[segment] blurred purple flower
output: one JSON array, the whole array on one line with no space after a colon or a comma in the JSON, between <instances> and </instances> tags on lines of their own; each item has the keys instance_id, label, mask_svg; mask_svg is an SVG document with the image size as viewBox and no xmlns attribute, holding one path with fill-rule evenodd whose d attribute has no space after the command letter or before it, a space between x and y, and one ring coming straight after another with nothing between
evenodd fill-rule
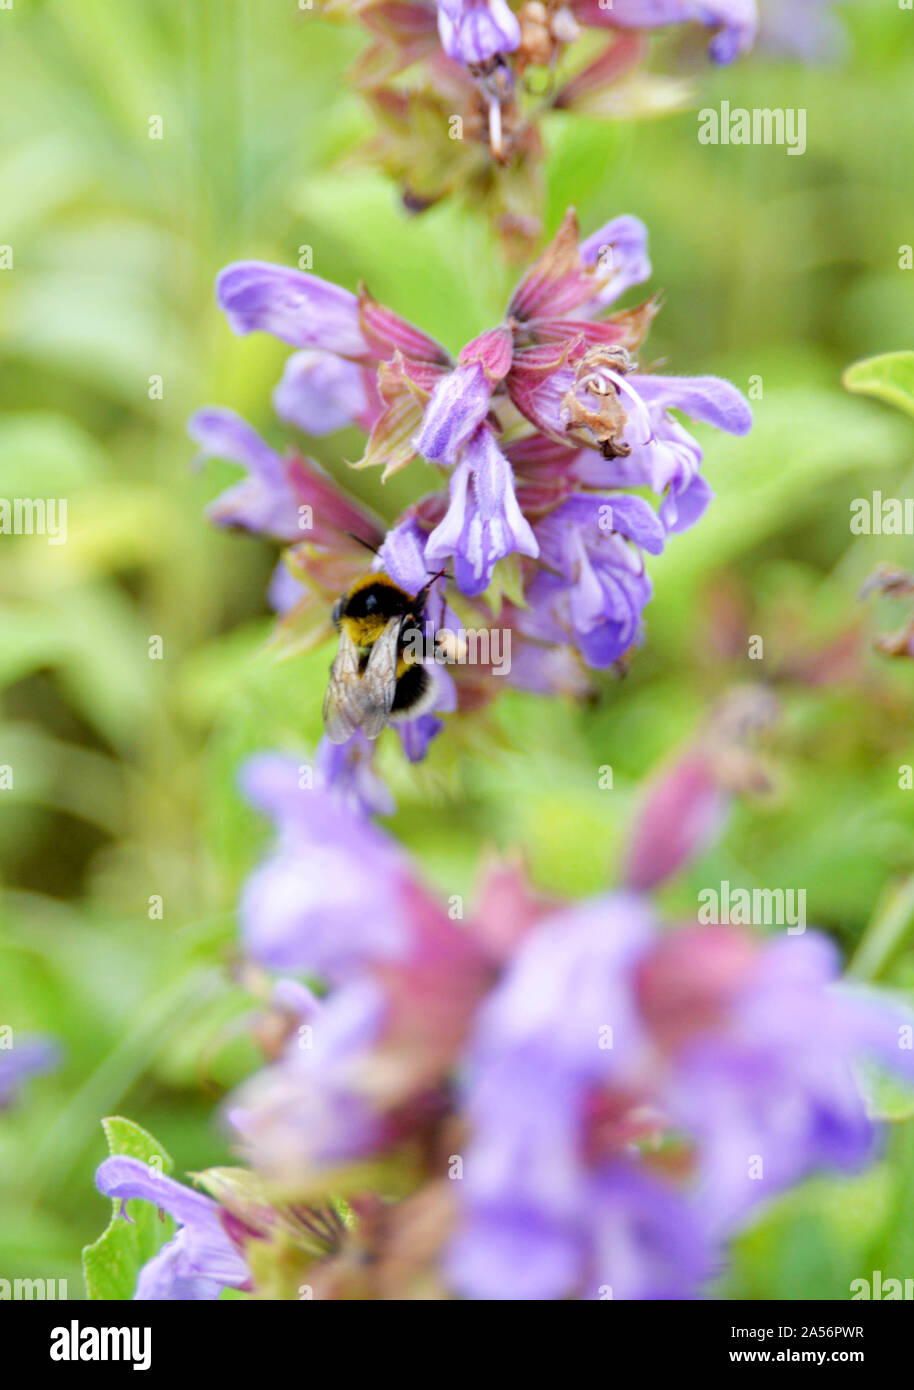
<instances>
[{"instance_id":1,"label":"blurred purple flower","mask_svg":"<svg viewBox=\"0 0 914 1390\"><path fill-rule=\"evenodd\" d=\"M207 507L207 517L218 525L236 527L286 542L302 540L299 509L300 501L290 480L283 458L267 445L254 428L233 411L224 408L212 407L199 410L188 421L188 432L201 449L200 461L219 456L242 465L248 472L248 477L225 492Z\"/></svg>"},{"instance_id":2,"label":"blurred purple flower","mask_svg":"<svg viewBox=\"0 0 914 1390\"><path fill-rule=\"evenodd\" d=\"M241 901L241 921L246 950L255 959L272 969L308 971L339 980L374 958L392 959L403 953L408 945L407 908L412 886L408 860L392 841L352 808L352 799L330 795L322 786L308 786L295 760L278 754L260 756L249 761L242 772L242 787L250 802L274 821L278 834L276 849L248 880Z\"/></svg>"},{"instance_id":3,"label":"blurred purple flower","mask_svg":"<svg viewBox=\"0 0 914 1390\"><path fill-rule=\"evenodd\" d=\"M671 1186L632 1165L626 1136L599 1156L588 1156L586 1132L593 1090L637 1076L646 1041L632 985L634 967L653 939L654 927L645 900L621 895L557 913L534 928L521 944L505 976L479 1012L467 1064L466 1106L471 1132L461 1191L463 1217L446 1264L456 1292L477 1299L553 1299L573 1295L599 1299L609 1287L614 1298L668 1298L693 1296L710 1266L707 1242L685 1199Z\"/></svg>"},{"instance_id":4,"label":"blurred purple flower","mask_svg":"<svg viewBox=\"0 0 914 1390\"><path fill-rule=\"evenodd\" d=\"M834 0L760 0L761 17L759 38L760 46L774 53L784 54L807 62L835 58L846 49L846 35L839 21L833 13Z\"/></svg>"},{"instance_id":5,"label":"blurred purple flower","mask_svg":"<svg viewBox=\"0 0 914 1390\"><path fill-rule=\"evenodd\" d=\"M500 54L512 52L520 44L520 27L518 20L506 0L437 0L439 30L442 46L448 57L469 66L484 63Z\"/></svg>"},{"instance_id":6,"label":"blurred purple flower","mask_svg":"<svg viewBox=\"0 0 914 1390\"><path fill-rule=\"evenodd\" d=\"M391 793L373 767L377 743L369 739L358 729L345 744L335 744L325 737L321 739L316 752L315 767L321 782L342 798L348 807L364 817L391 815L395 809Z\"/></svg>"},{"instance_id":7,"label":"blurred purple flower","mask_svg":"<svg viewBox=\"0 0 914 1390\"><path fill-rule=\"evenodd\" d=\"M275 1178L297 1178L305 1169L347 1160L372 1151L384 1132L359 1076L380 1036L386 1012L386 999L376 983L363 979L343 986L324 1003L307 1032L293 1034L281 1059L245 1083L232 1095L225 1117L243 1142L248 1160Z\"/></svg>"},{"instance_id":8,"label":"blurred purple flower","mask_svg":"<svg viewBox=\"0 0 914 1390\"><path fill-rule=\"evenodd\" d=\"M695 1139L697 1198L705 1224L716 1234L729 1233L760 1202L820 1170L856 1172L874 1156L878 1128L867 1115L854 1070L867 1059L914 1083L911 1016L885 998L839 983L840 965L836 949L826 938L810 933L762 943L742 974L728 981L716 1026L680 1041L662 1099L674 1122L682 1124ZM691 938L693 957L708 973L719 945L713 933L695 930ZM683 990L683 972L679 969L673 989ZM680 958L689 940L679 939Z\"/></svg>"},{"instance_id":9,"label":"blurred purple flower","mask_svg":"<svg viewBox=\"0 0 914 1390\"><path fill-rule=\"evenodd\" d=\"M714 62L725 64L748 51L754 43L758 27L758 12L755 0L611 0L610 5L597 0L571 0L573 11L583 23L631 29L656 29L667 26L693 22L718 30L710 44L709 50Z\"/></svg>"},{"instance_id":10,"label":"blurred purple flower","mask_svg":"<svg viewBox=\"0 0 914 1390\"><path fill-rule=\"evenodd\" d=\"M335 547L353 545L350 532L361 535L369 544L381 538L376 518L354 498L349 495L314 461L294 455L285 458L271 449L254 429L231 409L210 406L196 412L188 423L188 432L201 448L201 458L224 457L244 466L250 473L247 479L231 488L209 505L207 514L216 524L240 528L290 544L308 540L320 545Z\"/></svg>"},{"instance_id":11,"label":"blurred purple flower","mask_svg":"<svg viewBox=\"0 0 914 1390\"><path fill-rule=\"evenodd\" d=\"M55 1069L60 1063L60 1050L55 1041L49 1038L37 1036L26 1036L18 1040L14 1040L12 1046L0 1048L0 1110L14 1104L20 1090L31 1077Z\"/></svg>"}]
</instances>

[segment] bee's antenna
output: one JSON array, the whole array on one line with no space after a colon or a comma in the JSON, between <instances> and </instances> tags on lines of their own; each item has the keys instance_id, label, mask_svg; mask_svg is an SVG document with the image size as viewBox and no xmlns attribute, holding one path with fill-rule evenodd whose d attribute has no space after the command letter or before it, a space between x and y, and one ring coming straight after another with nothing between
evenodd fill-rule
<instances>
[{"instance_id":1,"label":"bee's antenna","mask_svg":"<svg viewBox=\"0 0 914 1390\"><path fill-rule=\"evenodd\" d=\"M430 588L439 578L444 577L451 578L447 573L446 565L444 568L433 574L430 570L426 573L431 576L429 583L426 587Z\"/></svg>"},{"instance_id":2,"label":"bee's antenna","mask_svg":"<svg viewBox=\"0 0 914 1390\"><path fill-rule=\"evenodd\" d=\"M345 531L347 535L356 542L377 556L381 553L379 549L351 531Z\"/></svg>"}]
</instances>

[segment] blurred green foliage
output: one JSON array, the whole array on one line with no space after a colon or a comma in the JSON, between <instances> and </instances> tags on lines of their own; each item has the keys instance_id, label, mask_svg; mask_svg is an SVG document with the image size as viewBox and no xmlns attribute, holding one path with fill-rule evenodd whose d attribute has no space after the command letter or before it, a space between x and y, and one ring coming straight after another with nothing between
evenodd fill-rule
<instances>
[{"instance_id":1,"label":"blurred green foliage","mask_svg":"<svg viewBox=\"0 0 914 1390\"><path fill-rule=\"evenodd\" d=\"M104 1114L128 1114L161 1139L181 1172L228 1159L217 1103L258 1060L242 1026L255 1001L236 979L234 901L266 834L234 790L240 758L263 747L314 748L328 651L276 664L263 595L274 557L265 543L210 531L201 508L236 475L226 464L195 472L184 420L201 403L230 404L280 444L269 402L286 350L268 338L234 339L212 301L214 272L232 258L261 257L293 264L308 244L317 274L372 293L454 348L499 319L514 279L481 223L448 205L409 219L390 184L349 157L368 122L341 78L361 39L283 0L20 1L0 15L0 242L12 248L13 268L0 270L0 494L68 498L68 543L53 547L37 536L2 536L0 763L13 767L14 787L0 792L0 1023L57 1036L67 1051L62 1069L31 1084L24 1104L0 1116L0 1275L66 1277L80 1291L79 1249L104 1227L106 1204L92 1186ZM889 601L859 604L858 586L881 560L914 568L912 538L851 536L848 504L856 496L909 494L914 476L914 426L884 403L842 392L842 369L868 355L912 346L914 273L899 269L899 247L914 240L909 190L914 114L909 14L866 0L846 7L852 54L836 69L753 60L703 75L702 103L807 108L809 150L699 146L695 111L636 126L557 118L548 126L549 230L573 202L587 231L621 211L645 218L664 306L647 352L675 373L717 372L764 391L748 441L708 436L707 474L720 495L708 517L652 567L657 593L631 674L586 708L507 694L485 719L452 726L419 769L381 749L399 806L392 825L443 892L470 891L482 848L521 846L541 887L575 895L612 884L639 788L651 770L697 732L724 688L778 675L783 716L768 746L772 793L736 809L723 839L665 893L674 914L694 912L698 886L719 881L807 888L809 920L832 932L848 955L889 916L892 936L872 957L882 978L900 989L914 984L911 910L893 911L896 886L914 872L914 792L899 789L899 766L914 762L912 668L874 655L872 637L899 620ZM895 1124L887 1160L854 1182L815 1181L782 1202L740 1241L723 1291L740 1298L846 1298L851 1277L911 1273L912 1122ZM349 475L346 483L389 517L429 485L419 462L381 489L376 475ZM359 442L342 435L310 451L338 473ZM748 660L746 634L764 636L765 661ZM613 791L598 789L602 765L613 767ZM163 660L149 659L150 637L162 637Z\"/></svg>"}]
</instances>

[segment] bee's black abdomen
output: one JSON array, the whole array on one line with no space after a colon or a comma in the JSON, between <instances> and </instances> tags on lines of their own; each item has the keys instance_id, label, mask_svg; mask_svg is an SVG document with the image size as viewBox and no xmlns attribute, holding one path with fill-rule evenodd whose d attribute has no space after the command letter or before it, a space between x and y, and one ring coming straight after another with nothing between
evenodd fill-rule
<instances>
[{"instance_id":1,"label":"bee's black abdomen","mask_svg":"<svg viewBox=\"0 0 914 1390\"><path fill-rule=\"evenodd\" d=\"M392 714L405 713L423 702L429 690L432 678L422 665L413 664L397 679L394 697L391 709Z\"/></svg>"},{"instance_id":2,"label":"bee's black abdomen","mask_svg":"<svg viewBox=\"0 0 914 1390\"><path fill-rule=\"evenodd\" d=\"M413 601L406 593L390 582L379 581L367 584L357 589L346 598L341 615L355 620L373 617L388 619L408 612Z\"/></svg>"}]
</instances>

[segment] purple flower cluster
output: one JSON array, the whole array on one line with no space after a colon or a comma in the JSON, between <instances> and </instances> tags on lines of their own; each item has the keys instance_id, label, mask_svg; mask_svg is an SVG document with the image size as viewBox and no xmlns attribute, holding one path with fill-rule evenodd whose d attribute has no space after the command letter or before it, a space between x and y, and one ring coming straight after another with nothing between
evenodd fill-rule
<instances>
[{"instance_id":1,"label":"purple flower cluster","mask_svg":"<svg viewBox=\"0 0 914 1390\"><path fill-rule=\"evenodd\" d=\"M340 1250L309 1255L300 1272L317 1297L412 1297L418 1289L477 1299L694 1298L725 1258L726 1243L768 1199L820 1171L855 1172L874 1156L879 1138L857 1086L856 1070L867 1062L914 1082L914 1020L888 998L841 983L835 948L818 933L770 938L723 926L662 928L650 899L633 887L571 906L543 901L509 865L490 869L468 922L454 921L419 882L411 862L387 836L320 790L301 788L294 764L268 756L247 769L247 789L278 825L278 848L252 878L243 906L246 951L261 966L322 976L330 990L321 1001L291 980L279 982L288 1036L269 1068L251 1078L229 1104L227 1117L259 1181L291 1204L345 1194L356 1219ZM142 1271L139 1297L213 1297L224 1285L248 1286L244 1223L227 1224L217 1204L120 1159L102 1165L98 1185L112 1196L152 1199L182 1222L178 1236ZM674 862L644 822L629 860L638 879L658 882ZM704 790L691 775L678 800L704 802ZM260 1215L246 1224L269 1244L271 1224ZM382 1200L397 1172L399 1200Z\"/></svg>"},{"instance_id":2,"label":"purple flower cluster","mask_svg":"<svg viewBox=\"0 0 914 1390\"><path fill-rule=\"evenodd\" d=\"M569 665L605 670L638 644L651 587L644 560L699 520L713 495L701 472L702 448L671 410L739 436L751 427L751 412L740 392L721 378L664 376L640 369L636 356L658 307L655 299L611 313L621 294L651 276L645 227L633 216L618 217L581 242L574 213L568 212L555 238L519 282L501 323L465 345L454 361L443 347L361 291L358 296L307 273L259 262L234 263L219 275L217 297L235 333L268 332L294 348L273 399L281 419L314 436L354 423L369 432L360 466L382 465L385 477L421 456L440 470L443 487L418 501L388 530L313 463L296 455L283 458L232 412L210 408L197 413L189 428L205 453L232 458L246 467L250 476L211 505L213 520L265 534L289 548L270 595L276 606L315 641L326 632L330 605L364 565L354 534L378 550L380 565L411 594L445 566L482 624L499 604L486 595L508 561L512 582L500 585L519 600L502 606L500 620L514 629L514 681L535 688L575 688ZM438 710L453 708L466 686L466 673L455 671L456 685L439 672ZM403 734L411 755L420 757L438 722L425 714L423 727ZM456 625L437 584L432 599L438 626ZM654 508L634 490L653 492L659 504Z\"/></svg>"}]
</instances>

